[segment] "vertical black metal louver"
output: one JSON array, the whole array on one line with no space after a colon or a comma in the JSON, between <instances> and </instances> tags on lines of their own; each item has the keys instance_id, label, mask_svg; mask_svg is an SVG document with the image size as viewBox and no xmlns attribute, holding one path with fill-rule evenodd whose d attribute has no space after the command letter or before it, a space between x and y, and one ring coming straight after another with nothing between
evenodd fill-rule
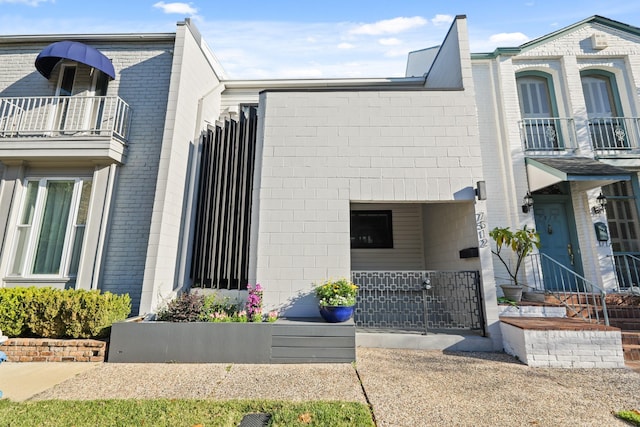
<instances>
[{"instance_id":1,"label":"vertical black metal louver","mask_svg":"<svg viewBox=\"0 0 640 427\"><path fill-rule=\"evenodd\" d=\"M238 120L226 119L223 125L216 125L215 130L210 130L203 137L195 231L191 275L195 286L222 289L245 289L248 282L250 224L255 156L257 121L257 110L255 106L246 106L241 109Z\"/></svg>"}]
</instances>

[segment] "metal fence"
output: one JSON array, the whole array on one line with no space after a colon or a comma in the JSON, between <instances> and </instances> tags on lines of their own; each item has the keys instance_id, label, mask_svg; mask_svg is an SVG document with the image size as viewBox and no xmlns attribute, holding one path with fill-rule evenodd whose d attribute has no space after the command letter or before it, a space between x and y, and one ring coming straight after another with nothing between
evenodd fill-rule
<instances>
[{"instance_id":1,"label":"metal fence","mask_svg":"<svg viewBox=\"0 0 640 427\"><path fill-rule=\"evenodd\" d=\"M637 254L617 254L611 256L614 269L616 273L617 287L616 291L627 290L632 287L636 287L640 286L640 259Z\"/></svg>"},{"instance_id":2,"label":"metal fence","mask_svg":"<svg viewBox=\"0 0 640 427\"><path fill-rule=\"evenodd\" d=\"M573 118L531 118L519 121L522 141L524 150L528 152L539 152L547 154L552 154L559 151L576 149L576 138L575 126Z\"/></svg>"},{"instance_id":3,"label":"metal fence","mask_svg":"<svg viewBox=\"0 0 640 427\"><path fill-rule=\"evenodd\" d=\"M613 150L629 150L638 148L638 141L640 137L640 119L636 117L610 117L606 118L595 118L588 120L587 124L592 145L594 150L598 152Z\"/></svg>"},{"instance_id":4,"label":"metal fence","mask_svg":"<svg viewBox=\"0 0 640 427\"><path fill-rule=\"evenodd\" d=\"M76 135L111 136L127 141L131 117L131 110L127 103L118 97L72 96L58 96L56 97L26 97L0 98L0 137L18 138L23 137L54 137Z\"/></svg>"},{"instance_id":5,"label":"metal fence","mask_svg":"<svg viewBox=\"0 0 640 427\"><path fill-rule=\"evenodd\" d=\"M352 281L359 286L359 290L354 317L356 326L363 329L421 332L471 331L484 335L484 317L480 286L479 272L475 271L352 271Z\"/></svg>"}]
</instances>

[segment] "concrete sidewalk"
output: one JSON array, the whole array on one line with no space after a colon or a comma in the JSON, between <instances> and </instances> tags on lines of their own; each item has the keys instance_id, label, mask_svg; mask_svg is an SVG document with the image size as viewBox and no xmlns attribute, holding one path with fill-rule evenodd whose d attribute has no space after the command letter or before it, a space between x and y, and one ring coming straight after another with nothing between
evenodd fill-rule
<instances>
[{"instance_id":1,"label":"concrete sidewalk","mask_svg":"<svg viewBox=\"0 0 640 427\"><path fill-rule=\"evenodd\" d=\"M73 377L79 374L96 368L102 364L98 363L80 363L70 362L66 363L40 362L26 362L22 363L10 362L5 362L0 364L0 390L3 394L3 398L9 399L13 401L24 401Z\"/></svg>"},{"instance_id":2,"label":"concrete sidewalk","mask_svg":"<svg viewBox=\"0 0 640 427\"><path fill-rule=\"evenodd\" d=\"M157 398L236 399L266 399L295 401L336 400L370 403L378 426L438 426L442 425L505 426L535 425L540 426L626 426L611 413L626 409L640 409L640 375L628 369L565 369L531 368L502 353L473 353L409 350L357 348L357 364L240 365L236 364L140 364L118 363L91 364L79 363L5 363L0 366L0 386L12 400L77 399L81 400L130 398L141 399Z\"/></svg>"}]
</instances>

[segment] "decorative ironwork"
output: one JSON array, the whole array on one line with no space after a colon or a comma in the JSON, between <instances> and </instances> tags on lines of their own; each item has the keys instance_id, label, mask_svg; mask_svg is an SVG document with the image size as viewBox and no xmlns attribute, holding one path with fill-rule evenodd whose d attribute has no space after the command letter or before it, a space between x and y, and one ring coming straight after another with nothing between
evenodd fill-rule
<instances>
[{"instance_id":1,"label":"decorative ironwork","mask_svg":"<svg viewBox=\"0 0 640 427\"><path fill-rule=\"evenodd\" d=\"M541 153L563 151L569 149L573 149L576 145L575 126L572 118L529 118L519 121L524 150L528 152L539 152Z\"/></svg>"},{"instance_id":2,"label":"decorative ironwork","mask_svg":"<svg viewBox=\"0 0 640 427\"><path fill-rule=\"evenodd\" d=\"M592 118L587 121L591 142L594 150L601 153L611 151L615 154L615 150L630 150L638 148L638 141L640 137L640 119L636 117L607 117L605 118Z\"/></svg>"},{"instance_id":3,"label":"decorative ironwork","mask_svg":"<svg viewBox=\"0 0 640 427\"><path fill-rule=\"evenodd\" d=\"M422 332L450 330L476 331L484 334L484 318L480 288L479 271L352 271L352 281L360 287L354 317L356 326L369 329L380 329L402 331L418 331Z\"/></svg>"}]
</instances>

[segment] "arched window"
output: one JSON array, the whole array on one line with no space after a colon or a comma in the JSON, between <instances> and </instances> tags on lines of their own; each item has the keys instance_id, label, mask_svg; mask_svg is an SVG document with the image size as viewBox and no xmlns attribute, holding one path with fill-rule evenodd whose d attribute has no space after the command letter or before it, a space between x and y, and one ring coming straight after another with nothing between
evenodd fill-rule
<instances>
[{"instance_id":1,"label":"arched window","mask_svg":"<svg viewBox=\"0 0 640 427\"><path fill-rule=\"evenodd\" d=\"M558 118L551 76L545 73L534 71L519 73L516 77L520 110L522 119L521 126L526 150L543 151L564 149L561 134L561 124Z\"/></svg>"},{"instance_id":2,"label":"arched window","mask_svg":"<svg viewBox=\"0 0 640 427\"><path fill-rule=\"evenodd\" d=\"M587 111L590 136L595 150L629 149L629 142L627 136L627 126L624 119L615 81L615 74L602 70L586 70L581 73L581 79L584 98Z\"/></svg>"}]
</instances>

